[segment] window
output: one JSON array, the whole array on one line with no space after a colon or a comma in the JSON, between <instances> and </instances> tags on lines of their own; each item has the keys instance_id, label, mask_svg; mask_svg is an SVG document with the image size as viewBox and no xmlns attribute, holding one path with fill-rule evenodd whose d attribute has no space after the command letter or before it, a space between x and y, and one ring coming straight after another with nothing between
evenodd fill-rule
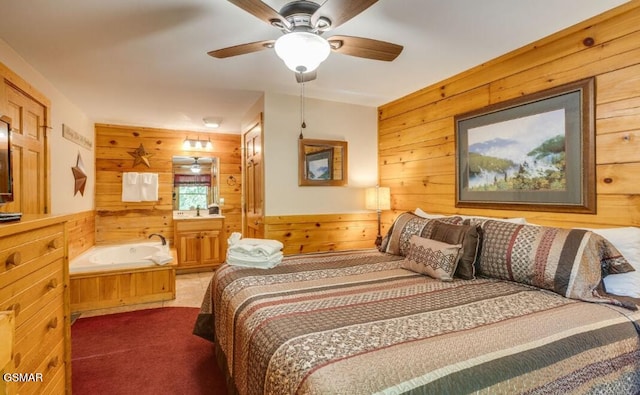
<instances>
[{"instance_id":1,"label":"window","mask_svg":"<svg viewBox=\"0 0 640 395\"><path fill-rule=\"evenodd\" d=\"M198 207L205 210L208 206L209 198L209 192L211 184L211 175L174 174L174 197L177 201L177 210L194 210Z\"/></svg>"},{"instance_id":2,"label":"window","mask_svg":"<svg viewBox=\"0 0 640 395\"><path fill-rule=\"evenodd\" d=\"M192 210L198 208L207 209L208 185L190 185L178 186L178 210Z\"/></svg>"}]
</instances>

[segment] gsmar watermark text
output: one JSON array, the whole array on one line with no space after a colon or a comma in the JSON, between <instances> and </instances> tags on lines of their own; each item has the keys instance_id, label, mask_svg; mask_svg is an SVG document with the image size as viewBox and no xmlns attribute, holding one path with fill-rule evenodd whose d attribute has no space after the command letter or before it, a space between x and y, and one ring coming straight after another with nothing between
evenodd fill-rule
<instances>
[{"instance_id":1,"label":"gsmar watermark text","mask_svg":"<svg viewBox=\"0 0 640 395\"><path fill-rule=\"evenodd\" d=\"M2 376L3 381L8 382L43 382L43 373L4 373Z\"/></svg>"}]
</instances>

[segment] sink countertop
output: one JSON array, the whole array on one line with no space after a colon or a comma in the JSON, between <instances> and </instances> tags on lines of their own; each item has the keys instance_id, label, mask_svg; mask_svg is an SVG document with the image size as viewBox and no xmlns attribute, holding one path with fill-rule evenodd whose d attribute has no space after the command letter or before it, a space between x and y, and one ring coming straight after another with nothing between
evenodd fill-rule
<instances>
[{"instance_id":1,"label":"sink countertop","mask_svg":"<svg viewBox=\"0 0 640 395\"><path fill-rule=\"evenodd\" d=\"M173 219L179 220L186 219L209 219L224 218L224 215L216 214L200 214L200 216L187 214L173 214Z\"/></svg>"},{"instance_id":2,"label":"sink countertop","mask_svg":"<svg viewBox=\"0 0 640 395\"><path fill-rule=\"evenodd\" d=\"M202 214L201 212L200 216L196 216L195 214L178 214L174 213L173 215L173 219L176 220L188 220L209 219L225 219L224 215L214 214Z\"/></svg>"}]
</instances>

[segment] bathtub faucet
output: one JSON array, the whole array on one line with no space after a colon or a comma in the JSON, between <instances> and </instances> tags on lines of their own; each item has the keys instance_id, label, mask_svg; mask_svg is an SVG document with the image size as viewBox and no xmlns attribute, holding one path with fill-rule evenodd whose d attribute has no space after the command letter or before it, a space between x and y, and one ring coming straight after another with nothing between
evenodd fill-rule
<instances>
[{"instance_id":1,"label":"bathtub faucet","mask_svg":"<svg viewBox=\"0 0 640 395\"><path fill-rule=\"evenodd\" d=\"M165 246L167 245L166 238L160 234L154 233L152 234L150 234L148 238L150 239L150 238L154 236L158 236L161 240L162 241L162 245Z\"/></svg>"}]
</instances>

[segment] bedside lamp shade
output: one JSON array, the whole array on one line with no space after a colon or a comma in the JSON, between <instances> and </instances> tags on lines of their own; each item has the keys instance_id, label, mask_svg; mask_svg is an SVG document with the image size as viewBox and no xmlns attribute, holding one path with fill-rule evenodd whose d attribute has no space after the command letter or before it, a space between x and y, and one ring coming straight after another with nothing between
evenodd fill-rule
<instances>
[{"instance_id":1,"label":"bedside lamp shade","mask_svg":"<svg viewBox=\"0 0 640 395\"><path fill-rule=\"evenodd\" d=\"M365 205L366 209L373 210L388 210L391 208L390 203L390 188L386 187L372 187L366 189L366 200Z\"/></svg>"}]
</instances>

